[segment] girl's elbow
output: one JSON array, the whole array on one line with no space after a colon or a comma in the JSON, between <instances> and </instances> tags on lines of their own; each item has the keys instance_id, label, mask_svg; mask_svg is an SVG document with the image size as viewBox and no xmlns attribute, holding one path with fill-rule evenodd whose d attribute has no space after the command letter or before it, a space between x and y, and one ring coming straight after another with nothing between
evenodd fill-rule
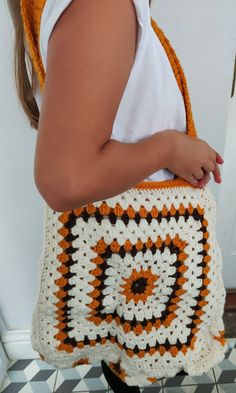
<instances>
[{"instance_id":1,"label":"girl's elbow","mask_svg":"<svg viewBox=\"0 0 236 393\"><path fill-rule=\"evenodd\" d=\"M38 190L41 195L49 207L53 210L57 212L63 212L72 210L84 205L84 196L82 192L83 187L80 186L76 188L74 182L75 176L73 179L69 178L64 179L56 182L52 179L47 182L43 181L43 176L39 177L35 177L35 183Z\"/></svg>"},{"instance_id":2,"label":"girl's elbow","mask_svg":"<svg viewBox=\"0 0 236 393\"><path fill-rule=\"evenodd\" d=\"M84 205L84 201L83 197L79 193L75 194L71 191L67 190L68 191L64 194L60 194L56 189L54 192L46 193L45 194L44 198L49 207L53 210L57 212L61 212L70 211L75 209Z\"/></svg>"}]
</instances>

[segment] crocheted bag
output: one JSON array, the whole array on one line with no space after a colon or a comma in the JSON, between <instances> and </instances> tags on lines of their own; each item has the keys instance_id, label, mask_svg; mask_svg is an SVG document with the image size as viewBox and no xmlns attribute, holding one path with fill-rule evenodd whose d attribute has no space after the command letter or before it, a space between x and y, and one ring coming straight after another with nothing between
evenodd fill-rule
<instances>
[{"instance_id":1,"label":"crocheted bag","mask_svg":"<svg viewBox=\"0 0 236 393\"><path fill-rule=\"evenodd\" d=\"M40 259L40 268L38 296L33 315L31 339L33 347L46 362L58 368L74 367L80 364L95 364L103 359L118 376L129 385L149 385L161 378L174 376L183 368L189 375L196 376L208 371L223 359L227 348L227 342L224 336L223 312L226 293L222 277L222 254L216 235L216 202L209 188L199 189L178 177L172 180L156 182L142 182L127 191L108 199L94 202L70 211L56 212L45 203L44 243ZM45 76L38 43L39 25L45 0L30 1L21 0L21 10L27 42L40 85L43 90ZM185 75L174 50L163 32L152 17L150 23L166 52L185 102L188 134L194 137L196 133Z\"/></svg>"}]
</instances>

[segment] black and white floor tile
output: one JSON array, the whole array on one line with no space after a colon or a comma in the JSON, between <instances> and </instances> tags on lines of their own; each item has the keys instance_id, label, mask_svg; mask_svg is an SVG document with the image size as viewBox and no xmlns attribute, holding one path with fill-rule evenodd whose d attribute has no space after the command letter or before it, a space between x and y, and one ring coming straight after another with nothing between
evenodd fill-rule
<instances>
[{"instance_id":1,"label":"black and white floor tile","mask_svg":"<svg viewBox=\"0 0 236 393\"><path fill-rule=\"evenodd\" d=\"M109 387L103 374L100 364L94 365L81 365L71 369L57 369L39 359L28 359L24 360L12 360L9 365L7 374L0 388L0 393L72 393L76 392L109 393L113 392ZM193 377L181 375L166 379L165 378L156 383L140 389L142 393L236 393L236 338L227 338L229 344L229 348L223 361L207 373L201 376Z\"/></svg>"}]
</instances>

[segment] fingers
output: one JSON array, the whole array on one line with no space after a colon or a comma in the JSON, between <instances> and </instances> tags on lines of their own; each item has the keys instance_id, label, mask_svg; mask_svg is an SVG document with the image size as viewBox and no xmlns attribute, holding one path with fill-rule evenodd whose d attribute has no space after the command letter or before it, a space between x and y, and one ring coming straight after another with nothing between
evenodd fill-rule
<instances>
[{"instance_id":1,"label":"fingers","mask_svg":"<svg viewBox=\"0 0 236 393\"><path fill-rule=\"evenodd\" d=\"M198 181L198 187L200 188L204 188L208 182L209 182L211 178L209 173L207 172L206 172L203 177L203 178Z\"/></svg>"},{"instance_id":2,"label":"fingers","mask_svg":"<svg viewBox=\"0 0 236 393\"><path fill-rule=\"evenodd\" d=\"M214 151L216 155L216 157L214 163L215 167L212 172L213 172L215 182L217 183L221 183L222 180L221 177L219 166L218 164L223 164L224 162L224 161L220 154L214 150Z\"/></svg>"},{"instance_id":3,"label":"fingers","mask_svg":"<svg viewBox=\"0 0 236 393\"><path fill-rule=\"evenodd\" d=\"M215 160L214 164L213 162L210 162L203 167L202 168L204 173L203 177L198 180L197 187L202 188L204 188L211 178L210 176L210 172L212 172L214 176L214 179L216 183L221 183L222 180L218 163Z\"/></svg>"},{"instance_id":4,"label":"fingers","mask_svg":"<svg viewBox=\"0 0 236 393\"><path fill-rule=\"evenodd\" d=\"M184 179L188 180L186 181L192 185L197 187L198 185L198 180L193 176L189 176Z\"/></svg>"},{"instance_id":5,"label":"fingers","mask_svg":"<svg viewBox=\"0 0 236 393\"><path fill-rule=\"evenodd\" d=\"M216 183L220 183L222 182L220 170L219 165L224 163L224 161L220 154L213 149L211 148L210 147L209 152L208 160L199 170L195 169L195 172L190 175L186 176L185 179L188 182L192 185L201 189L205 187L206 185L211 179L210 173L212 172Z\"/></svg>"},{"instance_id":6,"label":"fingers","mask_svg":"<svg viewBox=\"0 0 236 393\"><path fill-rule=\"evenodd\" d=\"M214 176L214 179L216 183L221 183L222 180L221 177L220 169L218 164L223 164L224 162L224 161L220 154L213 149L212 150L212 157L211 159L212 161L207 162L202 168L203 171L207 173L212 172ZM199 180L203 180L203 178L195 177L198 178Z\"/></svg>"},{"instance_id":7,"label":"fingers","mask_svg":"<svg viewBox=\"0 0 236 393\"><path fill-rule=\"evenodd\" d=\"M210 174L209 172L212 172L214 176L214 179L216 183L221 183L222 179L221 178L220 170L218 165L217 162L215 162L213 171L208 171L204 171L204 175L198 182L197 186L200 188L204 188L206 185L210 180L211 179Z\"/></svg>"},{"instance_id":8,"label":"fingers","mask_svg":"<svg viewBox=\"0 0 236 393\"><path fill-rule=\"evenodd\" d=\"M216 152L216 156L217 154L216 158L216 162L219 164L223 164L224 162L224 161L220 154Z\"/></svg>"},{"instance_id":9,"label":"fingers","mask_svg":"<svg viewBox=\"0 0 236 393\"><path fill-rule=\"evenodd\" d=\"M216 183L221 183L222 179L221 178L220 170L217 162L215 162L215 169L213 171L214 179Z\"/></svg>"},{"instance_id":10,"label":"fingers","mask_svg":"<svg viewBox=\"0 0 236 393\"><path fill-rule=\"evenodd\" d=\"M213 154L211 158L213 162L215 161L219 164L223 164L224 162L224 161L222 157L218 152L213 149L211 150L213 150Z\"/></svg>"},{"instance_id":11,"label":"fingers","mask_svg":"<svg viewBox=\"0 0 236 393\"><path fill-rule=\"evenodd\" d=\"M204 175L204 171L203 169L199 169L199 170L194 172L193 175L194 178L198 180L202 179L202 178ZM215 167L216 166L213 166L213 170Z\"/></svg>"},{"instance_id":12,"label":"fingers","mask_svg":"<svg viewBox=\"0 0 236 393\"><path fill-rule=\"evenodd\" d=\"M208 183L211 178L209 172L206 172L202 170L202 174L201 178L197 179L194 175L190 176L189 176L185 179L191 184L196 187L201 188L202 188Z\"/></svg>"},{"instance_id":13,"label":"fingers","mask_svg":"<svg viewBox=\"0 0 236 393\"><path fill-rule=\"evenodd\" d=\"M210 172L214 171L215 167L215 162L213 161L209 161L201 168L205 171L203 172Z\"/></svg>"}]
</instances>

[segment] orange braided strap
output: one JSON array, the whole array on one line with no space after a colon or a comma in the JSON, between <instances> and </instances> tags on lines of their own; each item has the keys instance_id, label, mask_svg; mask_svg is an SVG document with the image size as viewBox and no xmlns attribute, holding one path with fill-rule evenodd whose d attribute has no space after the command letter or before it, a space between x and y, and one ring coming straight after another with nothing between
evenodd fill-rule
<instances>
[{"instance_id":1,"label":"orange braided strap","mask_svg":"<svg viewBox=\"0 0 236 393\"><path fill-rule=\"evenodd\" d=\"M46 1L47 0L20 0L20 6L22 19L25 36L25 41L28 47L29 54L31 59L33 63L33 66L38 78L40 89L42 91L44 86L45 78L45 72L40 52L39 39L40 29L40 25L42 14Z\"/></svg>"},{"instance_id":2,"label":"orange braided strap","mask_svg":"<svg viewBox=\"0 0 236 393\"><path fill-rule=\"evenodd\" d=\"M191 136L197 136L197 134L194 122L192 111L190 98L188 89L187 82L184 72L176 53L161 28L157 26L157 24L151 16L151 23L152 27L159 39L167 55L171 65L177 81L180 90L183 96L185 105L186 115L187 129L187 133Z\"/></svg>"}]
</instances>

